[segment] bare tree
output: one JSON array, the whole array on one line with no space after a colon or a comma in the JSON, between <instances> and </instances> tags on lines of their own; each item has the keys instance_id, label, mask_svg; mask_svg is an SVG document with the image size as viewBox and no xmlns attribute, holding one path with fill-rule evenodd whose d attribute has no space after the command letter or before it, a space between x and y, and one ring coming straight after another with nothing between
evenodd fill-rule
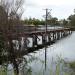
<instances>
[{"instance_id":1,"label":"bare tree","mask_svg":"<svg viewBox=\"0 0 75 75\"><path fill-rule=\"evenodd\" d=\"M23 13L23 9L22 6L24 2L24 0L1 0L0 4L1 8L5 11L2 11L2 15L0 16L1 18L2 20L1 21L0 23L6 21L6 25L11 25L9 24L13 25L17 22L16 21L20 22L21 17ZM2 19L2 18L3 16L4 18ZM9 22L12 21L14 22ZM0 12L1 12L1 11L0 10ZM5 13L4 14L4 12L5 12ZM5 18L5 17L6 17L7 18Z\"/></svg>"},{"instance_id":2,"label":"bare tree","mask_svg":"<svg viewBox=\"0 0 75 75\"><path fill-rule=\"evenodd\" d=\"M20 24L20 20L22 15L24 11L23 12L23 7L22 6L24 2L24 0L0 0L0 32L2 32L2 37L3 35L4 40L1 41L5 41L4 42L3 46L4 45L3 47L9 49L6 51L8 51L10 58L9 59L14 65L16 69L18 75L18 67L17 63L15 59L16 59L16 53L15 55L12 41L11 37L12 39L11 35L9 38L7 35L8 32L13 32L11 31L15 29L16 30L14 27L14 25L19 25Z\"/></svg>"}]
</instances>

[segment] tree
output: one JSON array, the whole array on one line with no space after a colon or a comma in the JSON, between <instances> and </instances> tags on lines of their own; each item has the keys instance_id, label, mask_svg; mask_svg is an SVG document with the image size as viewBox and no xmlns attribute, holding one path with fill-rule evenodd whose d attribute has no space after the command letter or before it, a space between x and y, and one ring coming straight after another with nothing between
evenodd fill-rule
<instances>
[{"instance_id":1,"label":"tree","mask_svg":"<svg viewBox=\"0 0 75 75\"><path fill-rule=\"evenodd\" d=\"M14 66L16 70L18 75L18 65L16 61L16 56L13 46L12 40L11 37L12 39L11 35L9 38L7 35L8 32L10 32L11 34L12 30L16 29L14 27L14 25L19 25L20 24L20 20L23 13L22 4L23 6L24 0L9 0L11 1L7 0L0 0L0 64L4 63L2 62L7 62L4 60L8 59L8 61L11 61L14 65Z\"/></svg>"},{"instance_id":2,"label":"tree","mask_svg":"<svg viewBox=\"0 0 75 75\"><path fill-rule=\"evenodd\" d=\"M1 0L0 3L0 9L4 11L0 11L0 12L2 15L3 16L0 15L1 18L0 19L1 19L0 24L2 22L3 24L5 20L5 24L2 25L6 25L13 25L19 22L23 13L23 7L22 9L23 1L25 0L9 0L11 1L7 0ZM10 26L6 26L8 27ZM2 19L2 17L3 17L3 18Z\"/></svg>"},{"instance_id":3,"label":"tree","mask_svg":"<svg viewBox=\"0 0 75 75\"><path fill-rule=\"evenodd\" d=\"M63 26L67 26L68 25L68 21L64 19L63 22Z\"/></svg>"},{"instance_id":4,"label":"tree","mask_svg":"<svg viewBox=\"0 0 75 75\"><path fill-rule=\"evenodd\" d=\"M23 23L29 25L27 24L31 25L29 24L38 25L45 25L45 21L44 20L40 20L35 18L28 18L30 19L25 19Z\"/></svg>"},{"instance_id":5,"label":"tree","mask_svg":"<svg viewBox=\"0 0 75 75\"><path fill-rule=\"evenodd\" d=\"M75 27L75 15L70 15L68 18L70 26L71 26Z\"/></svg>"}]
</instances>

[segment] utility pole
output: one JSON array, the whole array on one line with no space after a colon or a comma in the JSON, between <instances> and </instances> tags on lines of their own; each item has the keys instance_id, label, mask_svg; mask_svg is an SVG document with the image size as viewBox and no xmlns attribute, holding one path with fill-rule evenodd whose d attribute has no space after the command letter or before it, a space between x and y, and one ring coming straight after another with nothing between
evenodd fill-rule
<instances>
[{"instance_id":1,"label":"utility pole","mask_svg":"<svg viewBox=\"0 0 75 75\"><path fill-rule=\"evenodd\" d=\"M47 13L48 13L48 9L44 9L46 10L46 18L45 19L46 31L45 31L47 34L47 18L48 14Z\"/></svg>"},{"instance_id":2,"label":"utility pole","mask_svg":"<svg viewBox=\"0 0 75 75\"><path fill-rule=\"evenodd\" d=\"M51 11L52 9L45 8L47 9L43 9L46 11L45 20L45 24L46 30L45 28L45 33L47 33L47 23L48 15L51 14ZM48 11L49 10L49 13Z\"/></svg>"},{"instance_id":3,"label":"utility pole","mask_svg":"<svg viewBox=\"0 0 75 75\"><path fill-rule=\"evenodd\" d=\"M53 9L46 9L48 8L44 9L46 11L45 20L45 28L46 26L45 33L45 72L46 70L46 65L47 61L46 63L47 59L47 53L46 48L47 50L46 46L46 42L47 36L47 19L49 14L48 10L52 11L51 10Z\"/></svg>"}]
</instances>

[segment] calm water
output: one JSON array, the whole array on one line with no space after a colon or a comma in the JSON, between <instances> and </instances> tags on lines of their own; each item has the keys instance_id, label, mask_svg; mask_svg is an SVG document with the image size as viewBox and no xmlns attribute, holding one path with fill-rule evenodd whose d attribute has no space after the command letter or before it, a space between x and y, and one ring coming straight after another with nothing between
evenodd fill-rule
<instances>
[{"instance_id":1,"label":"calm water","mask_svg":"<svg viewBox=\"0 0 75 75\"><path fill-rule=\"evenodd\" d=\"M24 56L25 59L24 59L23 63L20 64L19 69L19 75L74 75L72 74L71 73L72 70L67 66L69 65L65 64L65 60L66 62L70 62L75 61L75 32L74 32L70 35L69 36L57 41L57 42L52 45L46 47L42 49L40 49L32 53L28 53L30 54ZM41 44L42 41L41 40L39 41L38 39L38 44ZM32 39L31 38L27 38L31 41L32 42ZM29 43L29 47L33 44L31 43ZM39 38L41 39L40 35Z\"/></svg>"},{"instance_id":2,"label":"calm water","mask_svg":"<svg viewBox=\"0 0 75 75\"><path fill-rule=\"evenodd\" d=\"M45 48L38 50L40 51L35 51L34 53L30 53L24 57L28 58L27 59L28 63L27 63L29 66L31 71L32 72L28 74L31 75L56 75L57 71L60 70L60 71L59 75L66 75L63 73L65 73L63 69L64 67L63 66L64 62L62 61L62 63L61 65L60 61L61 63L61 61L58 60L62 60L63 59L63 60L68 61L75 61L75 32L72 33L72 34L67 37L57 41L56 43ZM46 53L45 55L45 51L46 49ZM59 65L60 64L60 67Z\"/></svg>"}]
</instances>

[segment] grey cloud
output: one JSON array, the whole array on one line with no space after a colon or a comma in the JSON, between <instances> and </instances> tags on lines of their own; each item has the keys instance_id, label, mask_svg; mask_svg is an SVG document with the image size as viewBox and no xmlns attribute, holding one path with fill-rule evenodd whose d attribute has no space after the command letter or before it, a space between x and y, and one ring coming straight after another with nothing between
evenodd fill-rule
<instances>
[{"instance_id":1,"label":"grey cloud","mask_svg":"<svg viewBox=\"0 0 75 75\"><path fill-rule=\"evenodd\" d=\"M40 5L36 5L38 4L33 0L34 1L30 0L26 0L25 4L26 4L27 7L38 7Z\"/></svg>"}]
</instances>

